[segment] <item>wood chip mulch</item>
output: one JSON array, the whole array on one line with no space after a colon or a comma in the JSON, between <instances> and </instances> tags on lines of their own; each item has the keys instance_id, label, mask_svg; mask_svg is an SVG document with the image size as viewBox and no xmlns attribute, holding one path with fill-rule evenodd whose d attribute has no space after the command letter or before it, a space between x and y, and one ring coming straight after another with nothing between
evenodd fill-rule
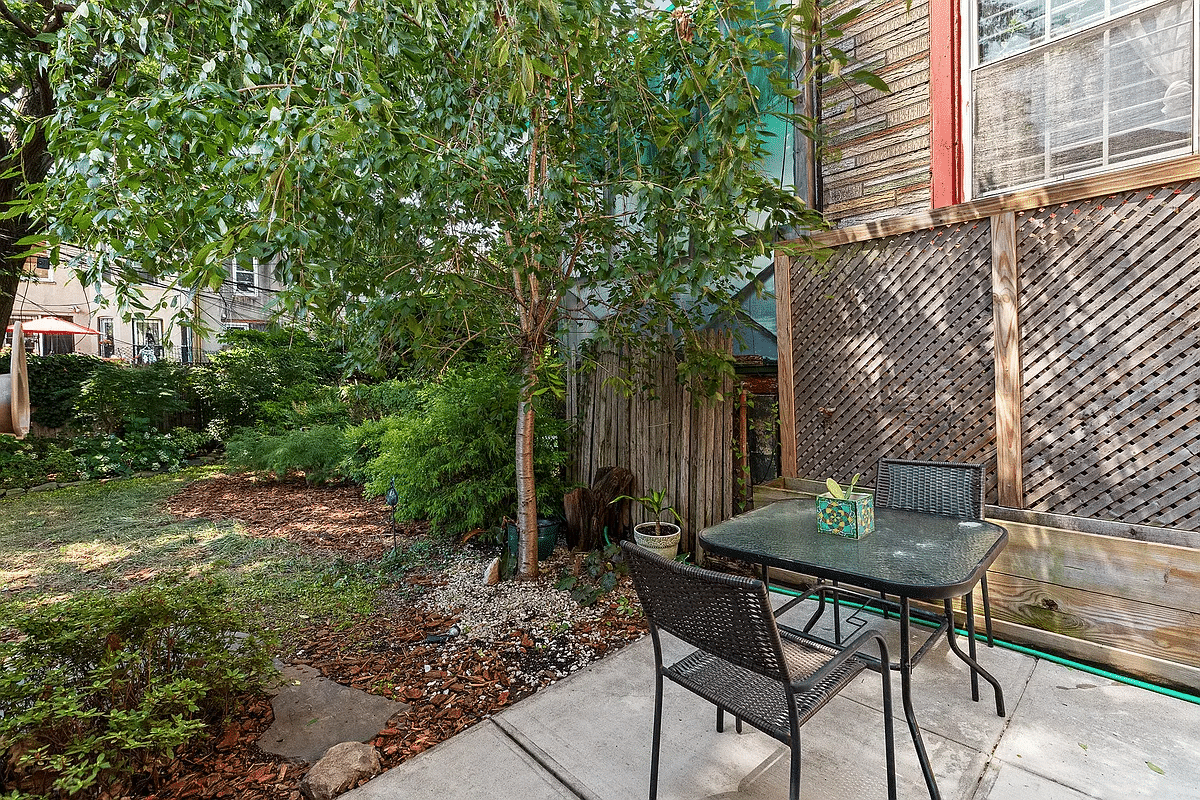
<instances>
[{"instance_id":1,"label":"wood chip mulch","mask_svg":"<svg viewBox=\"0 0 1200 800\"><path fill-rule=\"evenodd\" d=\"M421 608L400 596L349 628L314 626L301 631L295 651L282 654L284 661L307 664L340 683L410 704L410 711L396 717L371 743L377 747L387 770L555 681L570 666L555 662L556 642L518 628L485 649L468 639L428 642L425 637L445 631L457 621L453 615ZM311 487L298 483L275 483L242 476L223 476L191 484L168 502L168 509L179 516L237 519L252 536L282 536L318 553L356 559L377 557L391 548L391 530L379 499L365 501L356 487ZM204 798L300 800L299 782L309 767L260 751L255 743L273 720L267 696L245 697L222 727L181 751L151 788L124 796L161 800ZM598 603L603 612L598 619L578 623L555 636L571 644L561 651L583 652L591 661L638 639L645 631L644 620L608 596ZM407 576L405 584L437 584L439 575ZM401 536L410 537L425 532L423 525L405 525ZM543 580L550 587L553 580L548 574Z\"/></svg>"}]
</instances>

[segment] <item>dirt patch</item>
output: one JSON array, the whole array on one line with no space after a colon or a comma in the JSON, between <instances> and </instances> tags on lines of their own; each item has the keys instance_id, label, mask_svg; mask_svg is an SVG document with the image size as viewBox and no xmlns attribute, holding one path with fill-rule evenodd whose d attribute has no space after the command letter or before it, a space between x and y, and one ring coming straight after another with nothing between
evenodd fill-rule
<instances>
[{"instance_id":1,"label":"dirt patch","mask_svg":"<svg viewBox=\"0 0 1200 800\"><path fill-rule=\"evenodd\" d=\"M580 609L554 586L558 574L574 564L575 558L562 547L542 567L542 578L535 583L503 584L481 601L476 587L489 554L468 549L443 572L407 577L403 585L384 590L376 613L357 619L352 627L313 626L302 630L281 656L286 662L312 666L339 683L410 704L410 710L372 740L388 769L641 636L646 630L627 579L590 609ZM167 509L178 516L238 520L252 536L288 538L314 553L354 560L377 558L392 548L391 528L382 502L364 500L356 487L324 488L225 475L191 484L167 502ZM226 726L180 753L157 780L136 795L164 800L180 798L300 798L299 782L308 768L259 751L255 741L273 720L266 697L248 697L232 712ZM402 525L402 545L428 533L425 525ZM479 607L492 609L486 624L479 621Z\"/></svg>"}]
</instances>

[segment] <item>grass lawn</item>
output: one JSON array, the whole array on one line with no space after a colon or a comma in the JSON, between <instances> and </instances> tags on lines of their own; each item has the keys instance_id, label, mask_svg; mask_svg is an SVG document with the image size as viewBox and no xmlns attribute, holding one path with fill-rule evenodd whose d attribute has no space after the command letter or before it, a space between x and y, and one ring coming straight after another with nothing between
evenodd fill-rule
<instances>
[{"instance_id":1,"label":"grass lawn","mask_svg":"<svg viewBox=\"0 0 1200 800\"><path fill-rule=\"evenodd\" d=\"M282 634L312 621L347 625L355 615L369 611L382 578L331 556L316 555L286 538L253 536L234 520L179 519L162 508L164 502L191 481L207 478L219 470L207 466L165 475L92 484L0 500L0 584L5 602L24 605L51 602L71 594L88 591L118 591L166 577L184 574L216 577L229 583L231 602L262 622L264 628Z\"/></svg>"}]
</instances>

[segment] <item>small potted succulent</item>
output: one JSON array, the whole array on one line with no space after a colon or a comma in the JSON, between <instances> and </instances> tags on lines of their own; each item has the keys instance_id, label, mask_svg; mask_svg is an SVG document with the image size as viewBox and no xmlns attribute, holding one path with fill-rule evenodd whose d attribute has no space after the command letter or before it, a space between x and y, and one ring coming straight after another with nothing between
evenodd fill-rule
<instances>
[{"instance_id":1,"label":"small potted succulent","mask_svg":"<svg viewBox=\"0 0 1200 800\"><path fill-rule=\"evenodd\" d=\"M826 481L828 491L816 497L817 524L819 531L838 535L848 538L859 539L873 531L875 526L875 518L872 494L865 492L855 493L855 487L861 475L856 473L848 486L844 488L831 478Z\"/></svg>"},{"instance_id":2,"label":"small potted succulent","mask_svg":"<svg viewBox=\"0 0 1200 800\"><path fill-rule=\"evenodd\" d=\"M668 503L665 490L652 490L648 495L640 497L624 495L617 497L613 501L631 500L640 504L652 517L651 521L640 523L634 526L635 543L640 546L667 558L673 558L677 555L681 532L682 519L675 509ZM664 514L669 514L677 522L665 522L661 519Z\"/></svg>"}]
</instances>

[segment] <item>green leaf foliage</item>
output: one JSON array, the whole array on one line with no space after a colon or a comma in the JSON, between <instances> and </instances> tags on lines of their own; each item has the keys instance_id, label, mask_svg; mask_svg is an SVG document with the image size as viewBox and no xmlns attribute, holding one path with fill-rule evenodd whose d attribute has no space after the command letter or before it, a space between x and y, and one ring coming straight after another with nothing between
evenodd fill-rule
<instances>
[{"instance_id":1,"label":"green leaf foliage","mask_svg":"<svg viewBox=\"0 0 1200 800\"><path fill-rule=\"evenodd\" d=\"M221 719L239 694L253 689L270 670L270 661L256 637L245 635L246 623L224 607L225 588L214 582L202 579L160 584L123 593L85 593L61 602L25 609L12 602L0 607L0 630L13 634L0 643L0 709L0 738L10 759L6 785L26 792L25 797L88 797L129 787L133 775L148 773L171 758L175 748L202 733L206 725Z\"/></svg>"},{"instance_id":2,"label":"green leaf foliage","mask_svg":"<svg viewBox=\"0 0 1200 800\"><path fill-rule=\"evenodd\" d=\"M233 466L246 470L271 473L277 480L301 474L309 484L344 480L348 441L343 429L334 425L319 425L311 428L288 431L280 434L269 434L253 429L243 429L230 436L226 443L226 460Z\"/></svg>"},{"instance_id":3,"label":"green leaf foliage","mask_svg":"<svg viewBox=\"0 0 1200 800\"><path fill-rule=\"evenodd\" d=\"M29 380L30 402L32 408L31 421L50 429L61 428L75 423L75 403L83 384L97 372L106 369L117 369L116 365L93 356L73 353L43 356L27 355L27 367ZM7 374L10 366L10 351L6 350L0 357L0 373Z\"/></svg>"},{"instance_id":4,"label":"green leaf foliage","mask_svg":"<svg viewBox=\"0 0 1200 800\"><path fill-rule=\"evenodd\" d=\"M367 424L351 435L368 448L378 447L380 452L363 467L367 480L364 490L368 496L383 495L394 476L399 496L397 515L405 519L426 519L452 534L498 524L504 516L513 517L516 503L516 489L514 460L517 399L521 391L521 379L513 374L511 364L497 361L457 367L423 389L420 409L389 421ZM542 515L547 517L560 507L563 494L561 471L567 459L564 422L550 413L537 414L534 468L538 483L538 500Z\"/></svg>"}]
</instances>

